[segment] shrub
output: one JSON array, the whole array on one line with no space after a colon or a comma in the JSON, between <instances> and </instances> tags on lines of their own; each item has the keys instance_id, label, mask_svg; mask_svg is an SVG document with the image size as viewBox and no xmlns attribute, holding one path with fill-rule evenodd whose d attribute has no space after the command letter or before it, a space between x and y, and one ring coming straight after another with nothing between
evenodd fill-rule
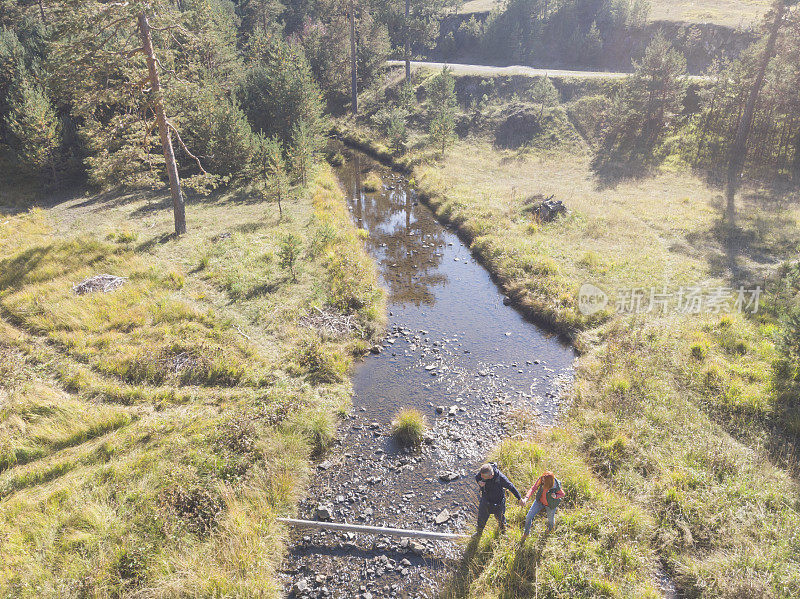
<instances>
[{"instance_id":1,"label":"shrub","mask_svg":"<svg viewBox=\"0 0 800 599\"><path fill-rule=\"evenodd\" d=\"M132 231L124 230L119 231L113 231L108 234L106 238L109 241L113 241L122 244L126 243L130 243L136 241L138 237L138 233Z\"/></svg>"},{"instance_id":2,"label":"shrub","mask_svg":"<svg viewBox=\"0 0 800 599\"><path fill-rule=\"evenodd\" d=\"M611 379L610 385L610 389L611 393L619 396L623 396L629 392L631 386L629 380L620 376L616 376Z\"/></svg>"},{"instance_id":3,"label":"shrub","mask_svg":"<svg viewBox=\"0 0 800 599\"><path fill-rule=\"evenodd\" d=\"M629 453L629 441L623 434L619 434L607 440L595 439L590 444L589 453L596 470L604 474L612 474L622 465Z\"/></svg>"},{"instance_id":4,"label":"shrub","mask_svg":"<svg viewBox=\"0 0 800 599\"><path fill-rule=\"evenodd\" d=\"M707 348L703 344L699 343L694 343L691 347L691 355L694 359L698 360L702 360L706 358L707 352Z\"/></svg>"},{"instance_id":5,"label":"shrub","mask_svg":"<svg viewBox=\"0 0 800 599\"><path fill-rule=\"evenodd\" d=\"M128 550L124 550L119 553L113 561L111 570L118 579L129 585L135 585L141 583L145 578L147 567L145 552L139 548Z\"/></svg>"},{"instance_id":6,"label":"shrub","mask_svg":"<svg viewBox=\"0 0 800 599\"><path fill-rule=\"evenodd\" d=\"M407 447L415 447L421 445L427 426L424 417L417 409L407 408L400 411L396 416L392 423L392 435L400 445Z\"/></svg>"},{"instance_id":7,"label":"shrub","mask_svg":"<svg viewBox=\"0 0 800 599\"><path fill-rule=\"evenodd\" d=\"M339 150L327 153L326 158L328 162L331 166L338 167L342 166L345 162L345 157Z\"/></svg>"}]
</instances>

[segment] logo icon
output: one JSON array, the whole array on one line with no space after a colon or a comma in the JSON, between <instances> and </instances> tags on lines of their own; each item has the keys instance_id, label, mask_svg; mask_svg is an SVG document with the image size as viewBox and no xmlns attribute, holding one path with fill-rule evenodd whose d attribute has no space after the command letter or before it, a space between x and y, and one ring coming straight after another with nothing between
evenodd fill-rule
<instances>
[{"instance_id":1,"label":"logo icon","mask_svg":"<svg viewBox=\"0 0 800 599\"><path fill-rule=\"evenodd\" d=\"M607 294L602 290L594 285L588 283L584 283L579 290L578 299L578 309L584 316L589 316L602 310L608 305L609 299Z\"/></svg>"}]
</instances>

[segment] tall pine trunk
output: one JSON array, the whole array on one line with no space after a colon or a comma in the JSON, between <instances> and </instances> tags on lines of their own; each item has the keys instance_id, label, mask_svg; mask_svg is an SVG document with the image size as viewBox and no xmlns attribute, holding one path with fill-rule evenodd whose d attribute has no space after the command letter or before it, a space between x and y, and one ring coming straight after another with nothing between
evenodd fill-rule
<instances>
[{"instance_id":1,"label":"tall pine trunk","mask_svg":"<svg viewBox=\"0 0 800 599\"><path fill-rule=\"evenodd\" d=\"M410 38L411 34L411 30L409 21L410 17L410 0L405 0L405 32L404 47L405 73L406 81L410 83L411 81L411 67L410 63L411 53L411 42Z\"/></svg>"},{"instance_id":2,"label":"tall pine trunk","mask_svg":"<svg viewBox=\"0 0 800 599\"><path fill-rule=\"evenodd\" d=\"M355 4L354 0L351 0L350 7L350 34L351 56L351 80L352 108L353 114L358 114L358 97L357 74L356 38L355 17Z\"/></svg>"},{"instance_id":3,"label":"tall pine trunk","mask_svg":"<svg viewBox=\"0 0 800 599\"><path fill-rule=\"evenodd\" d=\"M170 131L166 116L162 90L152 43L151 30L146 13L141 13L138 18L140 33L149 72L149 78L155 101L154 108L160 135L171 192L174 213L175 233L179 235L186 233L185 204L173 148Z\"/></svg>"},{"instance_id":4,"label":"tall pine trunk","mask_svg":"<svg viewBox=\"0 0 800 599\"><path fill-rule=\"evenodd\" d=\"M770 61L774 55L777 39L787 8L783 0L777 0L774 8L775 14L774 19L770 26L767 42L759 62L756 77L750 90L746 104L738 125L737 134L730 155L726 186L726 217L729 224L733 225L735 221L735 199L746 160L749 138L753 123L755 110L760 92L764 84L767 69Z\"/></svg>"}]
</instances>

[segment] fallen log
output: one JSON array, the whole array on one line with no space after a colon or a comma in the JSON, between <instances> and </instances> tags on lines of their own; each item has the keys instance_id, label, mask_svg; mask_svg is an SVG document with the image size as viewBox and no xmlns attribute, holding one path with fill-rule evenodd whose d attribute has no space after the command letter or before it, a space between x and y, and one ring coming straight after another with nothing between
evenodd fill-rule
<instances>
[{"instance_id":1,"label":"fallen log","mask_svg":"<svg viewBox=\"0 0 800 599\"><path fill-rule=\"evenodd\" d=\"M288 525L306 528L320 528L328 530L347 532L415 538L422 538L436 540L440 540L455 541L468 538L468 535L427 531L368 526L317 521L302 520L287 518L276 518L277 521Z\"/></svg>"}]
</instances>

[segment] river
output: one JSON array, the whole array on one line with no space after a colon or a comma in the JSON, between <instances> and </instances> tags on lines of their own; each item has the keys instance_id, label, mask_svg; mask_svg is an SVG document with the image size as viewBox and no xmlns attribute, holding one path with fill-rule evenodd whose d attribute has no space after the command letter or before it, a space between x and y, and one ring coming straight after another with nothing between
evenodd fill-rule
<instances>
[{"instance_id":1,"label":"river","mask_svg":"<svg viewBox=\"0 0 800 599\"><path fill-rule=\"evenodd\" d=\"M378 265L388 296L389 328L378 352L367 357L355 368L353 410L340 428L340 445L317 466L307 498L300 506L298 518L314 519L319 503L332 510L332 521L392 527L471 533L476 519L478 498L474 475L494 445L504 437L506 421L521 409L535 414L542 425L552 424L558 412L560 391L571 382L575 353L567 343L523 318L507 301L465 244L420 202L404 177L359 152L342 147L346 162L337 170L356 226L370 232L365 244ZM462 548L457 543L438 541L410 542L394 538L305 530L294 532L283 573L287 595L302 597L432 597ZM396 448L389 433L392 416L405 406L419 409L430 424L430 434L419 453ZM362 183L369 172L380 174L383 184L379 190L366 193ZM450 518L436 525L435 517L447 508ZM534 481L517 481L522 488Z\"/></svg>"}]
</instances>

